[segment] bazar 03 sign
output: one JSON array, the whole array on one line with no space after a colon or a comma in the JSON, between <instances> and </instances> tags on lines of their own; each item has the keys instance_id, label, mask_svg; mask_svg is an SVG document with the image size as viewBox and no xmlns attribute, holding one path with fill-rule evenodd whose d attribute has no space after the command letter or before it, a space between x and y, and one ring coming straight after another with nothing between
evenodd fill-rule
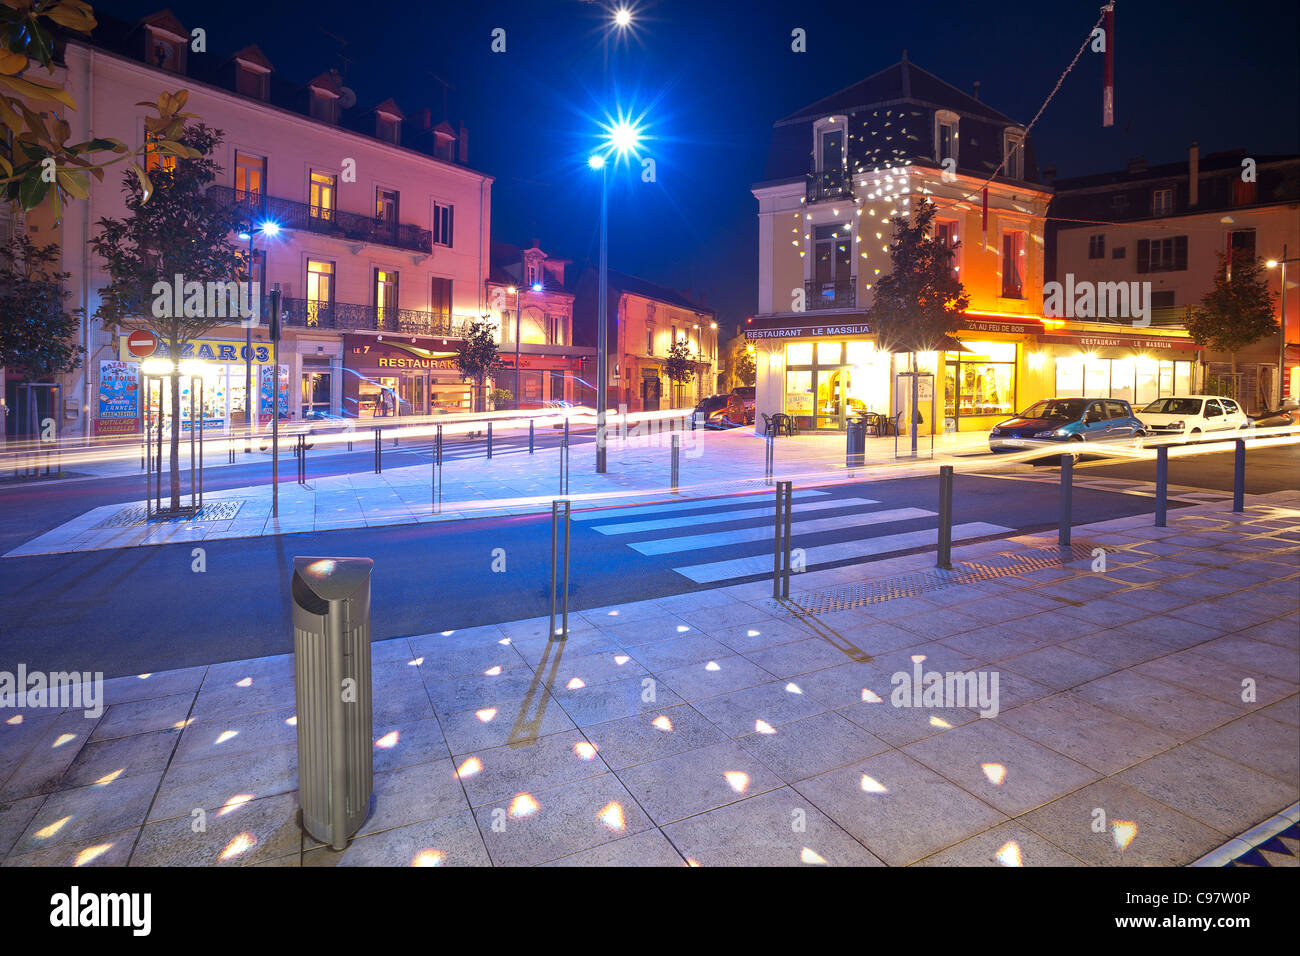
<instances>
[{"instance_id":1,"label":"bazar 03 sign","mask_svg":"<svg viewBox=\"0 0 1300 956\"><path fill-rule=\"evenodd\" d=\"M242 343L218 340L198 339L186 343L182 348L180 360L192 359L222 363L244 363L249 352L248 347ZM119 336L119 360L137 362L145 358L167 359L171 357L166 341L155 336L156 348L148 354L144 354L148 345L142 348L141 333ZM270 343L254 343L252 349L252 364L269 365L273 361Z\"/></svg>"}]
</instances>

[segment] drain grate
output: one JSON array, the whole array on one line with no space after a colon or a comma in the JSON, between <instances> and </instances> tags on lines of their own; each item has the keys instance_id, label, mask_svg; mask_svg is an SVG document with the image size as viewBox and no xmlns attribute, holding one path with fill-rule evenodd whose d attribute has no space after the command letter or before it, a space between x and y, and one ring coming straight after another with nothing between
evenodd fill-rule
<instances>
[{"instance_id":1,"label":"drain grate","mask_svg":"<svg viewBox=\"0 0 1300 956\"><path fill-rule=\"evenodd\" d=\"M948 586L974 583L1023 573L1062 567L1066 562L1091 558L1092 546L1075 544L1068 548L1040 548L1017 552L1003 552L980 561L962 562L954 570L933 569L910 572L874 581L856 583L792 596L788 602L808 613L821 614L845 610L902 598L913 597ZM783 603L769 598L765 604L779 608Z\"/></svg>"},{"instance_id":2,"label":"drain grate","mask_svg":"<svg viewBox=\"0 0 1300 956\"><path fill-rule=\"evenodd\" d=\"M220 521L234 519L242 506L243 501L218 501L207 504L192 517L171 519L158 523L187 523L199 521ZM96 526L96 528L125 528L148 524L146 507L142 505L134 505L120 510Z\"/></svg>"}]
</instances>

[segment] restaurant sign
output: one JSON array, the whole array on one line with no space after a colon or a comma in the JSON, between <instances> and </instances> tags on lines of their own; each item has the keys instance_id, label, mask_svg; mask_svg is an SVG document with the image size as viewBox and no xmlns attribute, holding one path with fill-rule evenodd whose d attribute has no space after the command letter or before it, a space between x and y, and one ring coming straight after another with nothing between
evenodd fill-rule
<instances>
[{"instance_id":1,"label":"restaurant sign","mask_svg":"<svg viewBox=\"0 0 1300 956\"><path fill-rule=\"evenodd\" d=\"M1109 348L1131 348L1145 351L1204 350L1204 346L1194 343L1189 338L1128 335L1120 334L1062 334L1052 333L1039 336L1040 344L1075 345L1086 349Z\"/></svg>"},{"instance_id":2,"label":"restaurant sign","mask_svg":"<svg viewBox=\"0 0 1300 956\"><path fill-rule=\"evenodd\" d=\"M745 337L752 340L759 339L772 339L806 337L853 337L869 335L871 330L865 322L845 325L806 324L802 322L791 324L759 328L750 328L745 331Z\"/></svg>"}]
</instances>

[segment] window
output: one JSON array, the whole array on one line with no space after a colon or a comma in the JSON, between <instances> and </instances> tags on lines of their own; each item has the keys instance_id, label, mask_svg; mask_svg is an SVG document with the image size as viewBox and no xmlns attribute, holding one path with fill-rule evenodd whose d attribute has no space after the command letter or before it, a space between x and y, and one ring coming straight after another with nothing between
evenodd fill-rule
<instances>
[{"instance_id":1,"label":"window","mask_svg":"<svg viewBox=\"0 0 1300 956\"><path fill-rule=\"evenodd\" d=\"M1005 415L1014 413L1016 404L1015 385L1016 343L988 342L963 342L972 351L945 354L944 389L945 416L955 418L985 415Z\"/></svg>"},{"instance_id":2,"label":"window","mask_svg":"<svg viewBox=\"0 0 1300 956\"><path fill-rule=\"evenodd\" d=\"M1018 180L1024 178L1024 160L1023 133L1017 130L1005 130L1004 135L1004 163L1003 172L1007 177Z\"/></svg>"},{"instance_id":3,"label":"window","mask_svg":"<svg viewBox=\"0 0 1300 956\"><path fill-rule=\"evenodd\" d=\"M310 174L309 193L310 217L326 221L332 220L336 202L336 176L332 174L313 171Z\"/></svg>"},{"instance_id":4,"label":"window","mask_svg":"<svg viewBox=\"0 0 1300 956\"><path fill-rule=\"evenodd\" d=\"M307 265L307 326L319 326L322 318L326 318L326 325L331 324L329 320L333 297L334 263L309 259Z\"/></svg>"},{"instance_id":5,"label":"window","mask_svg":"<svg viewBox=\"0 0 1300 956\"><path fill-rule=\"evenodd\" d=\"M1089 259L1105 259L1105 234L1094 234L1089 237L1089 250L1088 255Z\"/></svg>"},{"instance_id":6,"label":"window","mask_svg":"<svg viewBox=\"0 0 1300 956\"><path fill-rule=\"evenodd\" d=\"M1174 206L1174 188L1162 188L1153 191L1152 204L1152 217L1160 217L1172 215Z\"/></svg>"},{"instance_id":7,"label":"window","mask_svg":"<svg viewBox=\"0 0 1300 956\"><path fill-rule=\"evenodd\" d=\"M1187 235L1153 240L1139 240L1137 248L1137 270L1140 273L1170 271L1185 271L1187 267Z\"/></svg>"},{"instance_id":8,"label":"window","mask_svg":"<svg viewBox=\"0 0 1300 956\"><path fill-rule=\"evenodd\" d=\"M236 90L239 94L262 100L267 99L267 74L261 71L253 69L242 63L236 63Z\"/></svg>"},{"instance_id":9,"label":"window","mask_svg":"<svg viewBox=\"0 0 1300 956\"><path fill-rule=\"evenodd\" d=\"M1251 229L1229 231L1227 239L1228 255L1227 271L1229 280L1233 264L1243 258L1249 262L1254 260L1256 256L1256 231Z\"/></svg>"},{"instance_id":10,"label":"window","mask_svg":"<svg viewBox=\"0 0 1300 956\"><path fill-rule=\"evenodd\" d=\"M148 57L150 64L160 69L176 73L180 73L184 71L182 59L184 49L184 45L180 40L160 35L151 29L147 33Z\"/></svg>"},{"instance_id":11,"label":"window","mask_svg":"<svg viewBox=\"0 0 1300 956\"><path fill-rule=\"evenodd\" d=\"M958 159L958 153L959 141L958 137L959 119L955 113L940 110L936 113L935 160L942 165L946 159L952 159L955 164Z\"/></svg>"},{"instance_id":12,"label":"window","mask_svg":"<svg viewBox=\"0 0 1300 956\"><path fill-rule=\"evenodd\" d=\"M1127 195L1121 194L1117 194L1112 196L1111 202L1112 208L1118 210L1127 208L1129 200Z\"/></svg>"},{"instance_id":13,"label":"window","mask_svg":"<svg viewBox=\"0 0 1300 956\"><path fill-rule=\"evenodd\" d=\"M266 158L237 151L235 157L235 178L234 182L237 202L246 202L259 205L264 195L266 175Z\"/></svg>"},{"instance_id":14,"label":"window","mask_svg":"<svg viewBox=\"0 0 1300 956\"><path fill-rule=\"evenodd\" d=\"M374 273L375 281L375 301L377 325L379 329L396 326L398 302L398 272L376 269Z\"/></svg>"},{"instance_id":15,"label":"window","mask_svg":"<svg viewBox=\"0 0 1300 956\"><path fill-rule=\"evenodd\" d=\"M1121 246L1119 247L1114 247L1111 252L1111 258L1114 260L1124 259L1126 256L1126 247Z\"/></svg>"},{"instance_id":16,"label":"window","mask_svg":"<svg viewBox=\"0 0 1300 956\"><path fill-rule=\"evenodd\" d=\"M398 191L377 187L376 192L376 217L382 225L390 229L396 226L398 222L398 213L399 195Z\"/></svg>"},{"instance_id":17,"label":"window","mask_svg":"<svg viewBox=\"0 0 1300 956\"><path fill-rule=\"evenodd\" d=\"M449 320L452 312L452 279L436 276L432 278L431 301L430 309L435 316L445 320Z\"/></svg>"},{"instance_id":18,"label":"window","mask_svg":"<svg viewBox=\"0 0 1300 956\"><path fill-rule=\"evenodd\" d=\"M1118 402L1107 402L1106 407L1109 419L1122 419L1129 417L1129 412L1125 405Z\"/></svg>"},{"instance_id":19,"label":"window","mask_svg":"<svg viewBox=\"0 0 1300 956\"><path fill-rule=\"evenodd\" d=\"M1188 361L1173 361L1142 358L1104 359L1106 358L1060 357L1056 360L1055 395L1118 398L1144 406L1158 397L1189 393L1192 363Z\"/></svg>"},{"instance_id":20,"label":"window","mask_svg":"<svg viewBox=\"0 0 1300 956\"><path fill-rule=\"evenodd\" d=\"M959 268L956 256L956 247L958 242L957 233L957 222L948 220L937 220L935 224L935 237L950 254L950 264L954 275L958 274Z\"/></svg>"},{"instance_id":21,"label":"window","mask_svg":"<svg viewBox=\"0 0 1300 956\"><path fill-rule=\"evenodd\" d=\"M176 157L150 145L159 138L153 133L146 133L146 145L145 166L146 172L153 173L159 170L171 173L176 167Z\"/></svg>"},{"instance_id":22,"label":"window","mask_svg":"<svg viewBox=\"0 0 1300 956\"><path fill-rule=\"evenodd\" d=\"M1005 298L1023 298L1025 273L1025 233L1021 231L1005 231L1003 235L1002 288L1001 296Z\"/></svg>"},{"instance_id":23,"label":"window","mask_svg":"<svg viewBox=\"0 0 1300 956\"><path fill-rule=\"evenodd\" d=\"M1217 400L1208 400L1205 406L1204 415L1207 419L1219 417L1223 416L1223 410Z\"/></svg>"},{"instance_id":24,"label":"window","mask_svg":"<svg viewBox=\"0 0 1300 956\"><path fill-rule=\"evenodd\" d=\"M842 168L844 164L844 131L840 128L832 128L821 131L819 141L820 164L819 168L823 170L834 170Z\"/></svg>"},{"instance_id":25,"label":"window","mask_svg":"<svg viewBox=\"0 0 1300 956\"><path fill-rule=\"evenodd\" d=\"M814 287L812 291L813 301L807 303L808 308L832 308L853 305L853 294L851 250L851 229L848 225L836 224L815 227Z\"/></svg>"},{"instance_id":26,"label":"window","mask_svg":"<svg viewBox=\"0 0 1300 956\"><path fill-rule=\"evenodd\" d=\"M454 210L453 206L435 203L433 218L433 240L435 244L449 247L453 245L453 216Z\"/></svg>"},{"instance_id":27,"label":"window","mask_svg":"<svg viewBox=\"0 0 1300 956\"><path fill-rule=\"evenodd\" d=\"M396 145L400 142L400 120L394 117L379 112L377 116L377 138Z\"/></svg>"},{"instance_id":28,"label":"window","mask_svg":"<svg viewBox=\"0 0 1300 956\"><path fill-rule=\"evenodd\" d=\"M1163 290L1159 291L1152 291L1150 298L1150 305L1152 309L1164 309L1173 308L1175 304L1175 291L1171 290Z\"/></svg>"},{"instance_id":29,"label":"window","mask_svg":"<svg viewBox=\"0 0 1300 956\"><path fill-rule=\"evenodd\" d=\"M1231 201L1233 206L1249 205L1256 202L1256 182L1244 182L1239 179L1234 179L1232 183Z\"/></svg>"},{"instance_id":30,"label":"window","mask_svg":"<svg viewBox=\"0 0 1300 956\"><path fill-rule=\"evenodd\" d=\"M335 120L335 98L327 92L313 88L310 92L310 114L312 118L332 124Z\"/></svg>"}]
</instances>

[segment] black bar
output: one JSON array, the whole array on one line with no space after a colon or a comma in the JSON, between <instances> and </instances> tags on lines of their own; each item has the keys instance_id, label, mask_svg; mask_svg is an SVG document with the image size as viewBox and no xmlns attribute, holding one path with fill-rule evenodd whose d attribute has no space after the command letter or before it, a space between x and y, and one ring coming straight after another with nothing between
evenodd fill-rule
<instances>
[{"instance_id":1,"label":"black bar","mask_svg":"<svg viewBox=\"0 0 1300 956\"><path fill-rule=\"evenodd\" d=\"M1156 471L1156 487L1155 494L1156 500L1155 527L1167 527L1168 460L1168 446L1162 445L1157 448Z\"/></svg>"},{"instance_id":2,"label":"black bar","mask_svg":"<svg viewBox=\"0 0 1300 956\"><path fill-rule=\"evenodd\" d=\"M792 495L792 481L781 481L776 483L775 498L773 585L773 598L789 597L789 579L791 568L790 539L791 535L791 519L790 510Z\"/></svg>"},{"instance_id":3,"label":"black bar","mask_svg":"<svg viewBox=\"0 0 1300 956\"><path fill-rule=\"evenodd\" d=\"M951 569L952 525L953 520L952 503L953 498L954 470L953 466L944 465L940 467L939 482L939 521L937 567L944 569Z\"/></svg>"},{"instance_id":4,"label":"black bar","mask_svg":"<svg viewBox=\"0 0 1300 956\"><path fill-rule=\"evenodd\" d=\"M1069 546L1071 542L1072 502L1072 476L1074 459L1072 454L1061 455L1061 464L1060 515L1058 537L1058 544L1063 547Z\"/></svg>"},{"instance_id":5,"label":"black bar","mask_svg":"<svg viewBox=\"0 0 1300 956\"><path fill-rule=\"evenodd\" d=\"M432 473L431 477L432 507L434 513L439 513L442 495L443 433L443 424L437 424L432 457Z\"/></svg>"},{"instance_id":6,"label":"black bar","mask_svg":"<svg viewBox=\"0 0 1300 956\"><path fill-rule=\"evenodd\" d=\"M529 423L529 454L534 454L535 423L535 420L530 418Z\"/></svg>"},{"instance_id":7,"label":"black bar","mask_svg":"<svg viewBox=\"0 0 1300 956\"><path fill-rule=\"evenodd\" d=\"M374 430L374 443L375 465L374 472L378 474L382 473L382 466L381 429L377 427Z\"/></svg>"},{"instance_id":8,"label":"black bar","mask_svg":"<svg viewBox=\"0 0 1300 956\"><path fill-rule=\"evenodd\" d=\"M673 433L671 441L671 491L677 494L679 483L679 464L680 436Z\"/></svg>"},{"instance_id":9,"label":"black bar","mask_svg":"<svg viewBox=\"0 0 1300 956\"><path fill-rule=\"evenodd\" d=\"M552 514L552 552L550 586L550 612L548 640L556 638L555 622L557 597L558 533L558 523L561 515L563 516L564 546L564 559L562 583L563 590L562 613L562 628L558 636L562 639L567 638L568 620L568 601L570 558L570 502L566 500L553 501Z\"/></svg>"},{"instance_id":10,"label":"black bar","mask_svg":"<svg viewBox=\"0 0 1300 956\"><path fill-rule=\"evenodd\" d=\"M782 598L788 598L791 569L791 537L792 483L787 480L785 493L784 536L784 553L783 560L784 564L782 586Z\"/></svg>"},{"instance_id":11,"label":"black bar","mask_svg":"<svg viewBox=\"0 0 1300 956\"><path fill-rule=\"evenodd\" d=\"M487 458L492 459L493 443L493 422L489 421L487 424Z\"/></svg>"},{"instance_id":12,"label":"black bar","mask_svg":"<svg viewBox=\"0 0 1300 956\"><path fill-rule=\"evenodd\" d=\"M1234 513L1240 513L1244 511L1245 478L1245 440L1239 437L1235 442L1234 479L1233 508Z\"/></svg>"}]
</instances>

